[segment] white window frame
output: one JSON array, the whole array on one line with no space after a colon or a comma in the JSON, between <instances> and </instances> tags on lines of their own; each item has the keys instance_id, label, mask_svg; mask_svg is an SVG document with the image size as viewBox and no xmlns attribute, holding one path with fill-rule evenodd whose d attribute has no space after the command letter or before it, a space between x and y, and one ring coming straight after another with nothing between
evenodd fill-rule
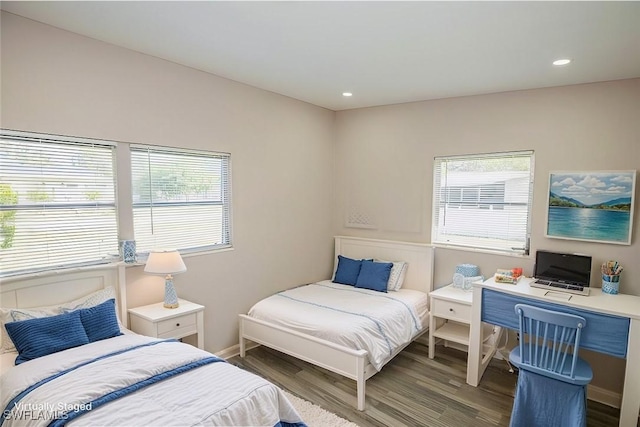
<instances>
[{"instance_id":1,"label":"white window frame","mask_svg":"<svg viewBox=\"0 0 640 427\"><path fill-rule=\"evenodd\" d=\"M129 178L131 170L131 148L146 147L152 150L159 150L177 153L188 153L200 155L223 157L227 160L224 179L226 183L223 196L225 241L221 244L215 244L186 248L180 248L182 254L189 253L198 253L232 249L231 176L231 157L229 153L222 153L210 151L181 149L146 145L139 145L102 140L4 129L0 129L3 138L30 141L47 141L88 146L108 147L111 151L111 162L114 198L108 203L93 203L113 210L113 215L115 219L113 230L109 232L109 253L95 259L73 262L49 263L11 270L6 270L2 264L4 254L0 251L0 277L13 277L36 274L49 271L61 271L73 269L80 267L105 265L119 262L120 258L118 243L125 239L133 239L133 208L135 204L131 199L133 188L132 182ZM22 210L27 208L7 202L7 206L0 206L0 211L13 211ZM3 155L0 147L0 163L2 163ZM40 203L39 208L46 207L47 203ZM116 172L119 170L124 171L119 177ZM81 203L83 208L87 203ZM1 178L4 171L0 171ZM26 251L24 256L29 256Z\"/></svg>"},{"instance_id":2,"label":"white window frame","mask_svg":"<svg viewBox=\"0 0 640 427\"><path fill-rule=\"evenodd\" d=\"M36 272L80 267L115 262L118 258L118 225L116 193L115 143L109 141L0 129L0 133L5 142L0 150L0 164L7 162L0 173L0 182L6 182L16 196L16 204L0 205L2 212L14 212L15 239L7 250L0 249L0 276L5 277L29 274ZM78 239L72 238L84 220L87 225L100 225L101 233L89 233ZM26 163L16 166L14 161L24 155ZM31 153L19 154L23 146L33 148ZM42 190L33 190L38 180L43 184ZM97 168L91 174L81 175L82 170L89 172L91 168ZM90 162L84 166L73 159L79 159ZM48 221L52 224L51 228L42 228ZM51 161L50 156L60 156ZM33 168L33 174L25 172ZM26 215L32 220L24 220ZM105 165L103 161L111 162ZM34 234L37 238L31 239Z\"/></svg>"},{"instance_id":3,"label":"white window frame","mask_svg":"<svg viewBox=\"0 0 640 427\"><path fill-rule=\"evenodd\" d=\"M134 238L137 243L137 252L144 257L151 249L177 249L183 254L232 248L231 204L231 157L229 153L156 146L132 144L131 148L132 191L135 185L134 180L134 169L138 170L140 165L136 165L143 156L147 157L149 170L147 179L151 182L151 169L160 163L153 164L151 160L152 155L187 157L197 158L201 161L210 160L214 162L220 162L219 198L208 197L197 201L188 201L188 197L178 201L155 201L151 195L147 201L135 200L136 195L132 193L132 210L134 229ZM200 210L219 206L221 218L216 223L220 230L220 241L209 240L195 244L184 244L185 239L183 233L172 234L170 228L159 225L158 218L154 218L154 211L158 212L162 209L172 209L170 208L189 207ZM147 231L143 242L142 224L157 234L159 243L150 243L150 238ZM148 208L148 216L144 221L138 216ZM208 230L203 229L201 234L205 236ZM201 223L195 222L190 225L201 225ZM135 153L141 156L137 160Z\"/></svg>"},{"instance_id":4,"label":"white window frame","mask_svg":"<svg viewBox=\"0 0 640 427\"><path fill-rule=\"evenodd\" d=\"M520 151L434 157L431 244L441 246L517 255L529 255L533 193L534 167L534 151ZM492 171L492 176L498 179L484 184L479 172L466 172L476 174L477 180L463 180L457 182L455 169L451 170L447 166L459 165L463 162L506 160L511 158L522 158L529 159L529 171ZM518 200L508 200L508 189L503 193L504 201L492 200L488 202L482 202L483 188L487 189L498 184L500 180L513 178L514 174L520 182L524 180L528 185L527 191L517 191ZM458 198L450 201L446 195L457 194ZM477 198L466 198L464 194L476 194ZM510 208L514 213L507 213ZM525 206L526 212L520 210Z\"/></svg>"}]
</instances>

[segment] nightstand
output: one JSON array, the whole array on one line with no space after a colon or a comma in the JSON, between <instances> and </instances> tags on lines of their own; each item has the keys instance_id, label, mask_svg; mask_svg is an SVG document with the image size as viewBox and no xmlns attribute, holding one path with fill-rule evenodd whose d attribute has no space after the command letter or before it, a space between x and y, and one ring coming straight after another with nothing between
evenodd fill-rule
<instances>
[{"instance_id":1,"label":"nightstand","mask_svg":"<svg viewBox=\"0 0 640 427\"><path fill-rule=\"evenodd\" d=\"M473 292L457 288L450 284L450 285L440 288L430 293L429 350L429 358L433 359L435 354L435 338L440 338L445 340L445 342L452 342L468 346L471 318ZM483 325L484 343L493 335L493 328L488 324ZM438 321L438 319L444 320L444 323Z\"/></svg>"},{"instance_id":2,"label":"nightstand","mask_svg":"<svg viewBox=\"0 0 640 427\"><path fill-rule=\"evenodd\" d=\"M177 339L196 334L197 336L197 347L204 350L204 306L190 302L185 300L179 299L179 307L174 309L164 308L163 302L129 309L130 323L132 331L142 335L166 339L172 338Z\"/></svg>"}]
</instances>

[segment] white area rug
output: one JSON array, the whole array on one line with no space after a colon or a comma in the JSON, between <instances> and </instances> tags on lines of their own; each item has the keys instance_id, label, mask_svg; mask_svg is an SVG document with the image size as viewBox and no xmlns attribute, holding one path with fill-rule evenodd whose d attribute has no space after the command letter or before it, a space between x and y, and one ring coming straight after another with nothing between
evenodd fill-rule
<instances>
[{"instance_id":1,"label":"white area rug","mask_svg":"<svg viewBox=\"0 0 640 427\"><path fill-rule=\"evenodd\" d=\"M308 401L297 397L286 391L284 391L285 394L297 411L305 423L310 427L358 427L358 425L340 417Z\"/></svg>"}]
</instances>

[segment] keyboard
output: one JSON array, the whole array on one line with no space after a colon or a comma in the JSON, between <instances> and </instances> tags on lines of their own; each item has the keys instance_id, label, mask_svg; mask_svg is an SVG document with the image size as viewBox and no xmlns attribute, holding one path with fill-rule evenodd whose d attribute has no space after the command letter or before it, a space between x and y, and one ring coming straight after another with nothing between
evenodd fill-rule
<instances>
[{"instance_id":1,"label":"keyboard","mask_svg":"<svg viewBox=\"0 0 640 427\"><path fill-rule=\"evenodd\" d=\"M556 290L582 295L589 295L589 288L577 285L559 282L540 279L538 279L531 283L531 286L544 289Z\"/></svg>"}]
</instances>

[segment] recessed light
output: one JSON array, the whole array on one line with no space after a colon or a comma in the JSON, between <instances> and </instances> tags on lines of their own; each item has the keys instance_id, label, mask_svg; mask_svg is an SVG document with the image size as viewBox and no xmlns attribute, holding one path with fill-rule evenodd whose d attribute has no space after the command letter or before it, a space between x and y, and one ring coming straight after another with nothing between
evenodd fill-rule
<instances>
[{"instance_id":1,"label":"recessed light","mask_svg":"<svg viewBox=\"0 0 640 427\"><path fill-rule=\"evenodd\" d=\"M345 97L351 97L353 94L350 92L344 92L341 94Z\"/></svg>"},{"instance_id":2,"label":"recessed light","mask_svg":"<svg viewBox=\"0 0 640 427\"><path fill-rule=\"evenodd\" d=\"M553 60L553 65L557 66L561 66L568 65L570 62L571 64L571 59L559 59L554 61Z\"/></svg>"}]
</instances>

